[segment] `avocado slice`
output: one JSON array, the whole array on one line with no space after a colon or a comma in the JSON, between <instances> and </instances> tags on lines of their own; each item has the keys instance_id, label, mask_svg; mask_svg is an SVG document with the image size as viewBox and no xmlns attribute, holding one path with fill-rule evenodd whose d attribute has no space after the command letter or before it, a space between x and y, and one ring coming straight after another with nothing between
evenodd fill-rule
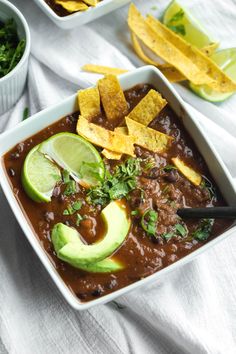
<instances>
[{"instance_id":1,"label":"avocado slice","mask_svg":"<svg viewBox=\"0 0 236 354\"><path fill-rule=\"evenodd\" d=\"M59 223L54 226L52 233L52 240L55 250L58 255L60 249L64 247L67 243L78 243L84 245L80 238L80 234L74 229L63 224L64 223ZM81 269L85 271L97 273L102 273L115 272L123 269L123 265L115 259L107 258L99 262L84 265L72 262L66 262L77 268Z\"/></svg>"},{"instance_id":2,"label":"avocado slice","mask_svg":"<svg viewBox=\"0 0 236 354\"><path fill-rule=\"evenodd\" d=\"M106 225L106 232L104 238L100 241L92 245L87 245L82 242L79 234L76 230L61 223L55 225L52 231L52 241L58 257L59 258L75 267L92 272L113 272L122 269L123 267L119 262L106 257L110 256L123 242L128 233L130 226L130 220L127 215L124 205L117 201L113 201L102 211L101 215Z\"/></svg>"}]
</instances>

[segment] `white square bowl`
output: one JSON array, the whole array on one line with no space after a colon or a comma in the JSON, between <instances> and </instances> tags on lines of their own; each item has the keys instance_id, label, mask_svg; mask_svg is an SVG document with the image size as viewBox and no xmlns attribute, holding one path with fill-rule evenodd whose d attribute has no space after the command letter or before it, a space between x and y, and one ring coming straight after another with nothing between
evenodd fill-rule
<instances>
[{"instance_id":1,"label":"white square bowl","mask_svg":"<svg viewBox=\"0 0 236 354\"><path fill-rule=\"evenodd\" d=\"M132 0L104 0L98 3L96 7L91 7L87 10L74 13L67 16L62 17L58 16L48 4L43 0L34 0L47 16L57 25L63 29L69 29L86 24L117 9L129 3Z\"/></svg>"},{"instance_id":2,"label":"white square bowl","mask_svg":"<svg viewBox=\"0 0 236 354\"><path fill-rule=\"evenodd\" d=\"M74 112L78 109L77 104L77 93L58 104L42 111L29 118L10 130L0 135L0 180L3 190L15 216L30 243L52 278L65 298L72 307L77 310L83 310L98 304L108 303L117 297L146 284L155 281L168 272L193 259L193 258L214 245L236 231L236 225L214 239L205 244L197 250L173 264L145 278L112 293L86 303L81 302L69 289L60 277L40 243L36 237L23 212L15 198L3 165L3 155L17 144L22 141L63 117ZM138 84L148 83L154 86L167 100L172 108L182 121L186 129L194 141L207 164L211 173L220 189L225 199L229 205L236 205L236 188L233 180L223 162L214 148L205 135L195 117L191 114L183 101L171 85L157 68L150 66L146 66L123 75L120 78L120 82L124 91Z\"/></svg>"}]
</instances>

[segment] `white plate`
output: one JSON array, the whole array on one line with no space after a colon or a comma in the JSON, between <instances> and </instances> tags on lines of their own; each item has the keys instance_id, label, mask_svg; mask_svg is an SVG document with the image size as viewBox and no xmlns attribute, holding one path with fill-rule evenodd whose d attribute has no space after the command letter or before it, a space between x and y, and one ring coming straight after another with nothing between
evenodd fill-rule
<instances>
[{"instance_id":1,"label":"white plate","mask_svg":"<svg viewBox=\"0 0 236 354\"><path fill-rule=\"evenodd\" d=\"M43 11L55 24L64 29L69 29L86 24L119 8L129 3L132 0L104 0L99 3L96 7L91 7L86 11L77 12L67 16L63 17L58 16L44 0L34 0Z\"/></svg>"},{"instance_id":2,"label":"white plate","mask_svg":"<svg viewBox=\"0 0 236 354\"><path fill-rule=\"evenodd\" d=\"M167 100L175 112L180 118L206 161L212 175L229 205L236 205L236 189L232 178L220 157L205 135L196 119L192 113L188 113L188 108L175 90L159 70L151 66L146 66L123 75L119 79L124 90L131 88L137 84L146 83L152 84ZM236 231L236 226L225 232L182 259L150 276L135 283L125 287L112 293L86 303L82 303L69 289L65 284L53 266L44 250L35 236L24 214L15 198L4 169L3 163L1 157L0 170L0 180L3 190L15 216L30 243L61 292L70 305L77 310L83 310L95 305L109 302L117 297L146 284L155 281L168 272L193 259L193 258L214 245ZM17 144L63 117L77 110L77 95L75 94L59 104L44 110L21 123L11 130L4 133L0 136L0 157Z\"/></svg>"}]
</instances>

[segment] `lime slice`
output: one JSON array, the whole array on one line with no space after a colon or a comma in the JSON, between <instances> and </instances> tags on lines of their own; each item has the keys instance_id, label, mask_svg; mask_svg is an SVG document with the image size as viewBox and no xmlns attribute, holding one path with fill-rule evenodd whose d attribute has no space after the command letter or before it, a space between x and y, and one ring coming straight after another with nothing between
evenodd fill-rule
<instances>
[{"instance_id":1,"label":"lime slice","mask_svg":"<svg viewBox=\"0 0 236 354\"><path fill-rule=\"evenodd\" d=\"M211 58L232 80L236 81L236 48L230 48L228 49L220 50L212 55ZM231 96L234 92L228 93L222 93L216 92L211 89L206 85L204 85L198 86L191 83L190 84L190 88L198 95L206 100L213 102L221 102L225 100Z\"/></svg>"},{"instance_id":2,"label":"lime slice","mask_svg":"<svg viewBox=\"0 0 236 354\"><path fill-rule=\"evenodd\" d=\"M105 170L103 161L99 153L93 145L79 135L71 133L64 132L52 136L44 142L40 144L39 151L49 157L61 167L69 172L72 177L82 185L85 187L96 186L104 177L104 172Z\"/></svg>"},{"instance_id":3,"label":"lime slice","mask_svg":"<svg viewBox=\"0 0 236 354\"><path fill-rule=\"evenodd\" d=\"M38 151L39 145L37 145L28 153L24 162L22 173L22 181L23 187L28 196L33 200L37 202L50 202L53 190L57 182L61 180L61 176L60 169L53 163L42 154Z\"/></svg>"},{"instance_id":4,"label":"lime slice","mask_svg":"<svg viewBox=\"0 0 236 354\"><path fill-rule=\"evenodd\" d=\"M165 11L163 18L163 23L168 27L184 38L187 41L193 45L199 48L204 48L202 47L207 46L216 41L212 38L211 38L204 28L202 24L196 19L192 15L189 11L184 8L181 4L174 0L170 4Z\"/></svg>"}]
</instances>

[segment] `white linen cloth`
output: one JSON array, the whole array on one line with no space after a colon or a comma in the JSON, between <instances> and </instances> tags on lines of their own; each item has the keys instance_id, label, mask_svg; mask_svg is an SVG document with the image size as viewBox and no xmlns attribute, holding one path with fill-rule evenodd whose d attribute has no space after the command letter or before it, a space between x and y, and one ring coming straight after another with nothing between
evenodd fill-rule
<instances>
[{"instance_id":1,"label":"white linen cloth","mask_svg":"<svg viewBox=\"0 0 236 354\"><path fill-rule=\"evenodd\" d=\"M175 271L156 283L121 297L117 301L126 308L119 309L112 303L96 307L84 312L76 312L66 303L56 288L25 238L0 189L0 353L35 354L70 353L90 354L133 353L137 354L168 353L192 353L233 354L236 350L236 234L206 252L195 260ZM95 82L99 76L80 72L80 67L86 63L94 63L130 69L143 64L132 51L126 21L128 6L110 14L88 25L69 31L64 31L56 27L31 0L14 0L15 5L23 12L30 26L32 38L32 53L30 61L28 82L24 95L12 110L0 117L0 132L11 127L21 121L24 108L28 105L31 114L57 102L75 92L78 88L85 87ZM236 149L236 119L235 115L236 95L220 105L213 105L202 100L183 87L175 85L185 100L208 117L199 116L201 123L232 173L236 177L235 153ZM220 41L223 48L236 46L236 0L195 0L191 1L181 0L204 24L206 28ZM170 0L133 0L143 14L150 13L160 16Z\"/></svg>"}]
</instances>

